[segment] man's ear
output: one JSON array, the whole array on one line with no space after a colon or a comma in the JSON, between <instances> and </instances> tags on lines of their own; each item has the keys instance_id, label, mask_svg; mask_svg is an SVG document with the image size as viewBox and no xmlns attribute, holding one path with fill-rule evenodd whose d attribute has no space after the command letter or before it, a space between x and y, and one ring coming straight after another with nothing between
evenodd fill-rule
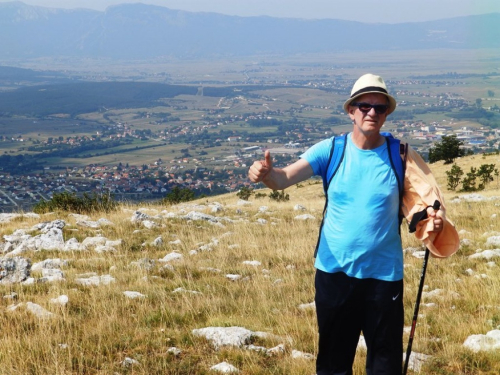
<instances>
[{"instance_id":1,"label":"man's ear","mask_svg":"<svg viewBox=\"0 0 500 375\"><path fill-rule=\"evenodd\" d=\"M354 121L355 120L354 111L355 113L355 108L354 108L350 106L348 110L349 117Z\"/></svg>"}]
</instances>

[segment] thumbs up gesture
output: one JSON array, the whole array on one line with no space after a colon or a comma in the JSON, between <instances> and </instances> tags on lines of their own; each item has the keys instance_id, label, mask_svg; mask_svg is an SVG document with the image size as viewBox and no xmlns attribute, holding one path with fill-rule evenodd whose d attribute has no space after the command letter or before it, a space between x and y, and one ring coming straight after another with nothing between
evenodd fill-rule
<instances>
[{"instance_id":1,"label":"thumbs up gesture","mask_svg":"<svg viewBox=\"0 0 500 375\"><path fill-rule=\"evenodd\" d=\"M272 170L273 166L271 154L269 150L265 150L264 159L265 160L255 161L249 169L248 175L250 180L255 183L263 181Z\"/></svg>"}]
</instances>

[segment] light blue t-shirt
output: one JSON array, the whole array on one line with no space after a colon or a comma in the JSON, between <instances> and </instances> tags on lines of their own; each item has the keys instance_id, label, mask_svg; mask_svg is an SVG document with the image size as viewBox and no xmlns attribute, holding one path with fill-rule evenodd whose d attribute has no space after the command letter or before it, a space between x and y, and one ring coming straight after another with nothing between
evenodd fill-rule
<instances>
[{"instance_id":1,"label":"light blue t-shirt","mask_svg":"<svg viewBox=\"0 0 500 375\"><path fill-rule=\"evenodd\" d=\"M399 207L399 196L397 178L391 166L387 142L375 149L363 150L354 145L349 133L347 141L344 158L328 189L328 205L321 234L315 267L325 272L343 272L352 277L363 279L370 278L389 281L395 281L403 279L403 256L398 217ZM315 175L323 175L327 165L332 145L332 137L316 144L306 151L301 157L310 163Z\"/></svg>"}]
</instances>

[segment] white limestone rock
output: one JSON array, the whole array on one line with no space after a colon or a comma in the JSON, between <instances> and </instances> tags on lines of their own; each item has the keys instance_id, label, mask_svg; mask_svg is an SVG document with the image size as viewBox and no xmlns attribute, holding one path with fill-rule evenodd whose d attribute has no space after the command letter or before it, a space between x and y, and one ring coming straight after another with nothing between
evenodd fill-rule
<instances>
[{"instance_id":1,"label":"white limestone rock","mask_svg":"<svg viewBox=\"0 0 500 375\"><path fill-rule=\"evenodd\" d=\"M269 356L274 356L283 355L285 352L285 348L284 344L280 344L275 347L271 348L266 351L266 354Z\"/></svg>"},{"instance_id":2,"label":"white limestone rock","mask_svg":"<svg viewBox=\"0 0 500 375\"><path fill-rule=\"evenodd\" d=\"M44 269L46 268L42 269L42 278L38 281L43 282L54 282L63 281L65 280L64 275L64 273L59 269Z\"/></svg>"},{"instance_id":3,"label":"white limestone rock","mask_svg":"<svg viewBox=\"0 0 500 375\"><path fill-rule=\"evenodd\" d=\"M100 223L99 223L96 221L85 220L81 220L76 222L76 225L79 226L86 228L97 229L101 227Z\"/></svg>"},{"instance_id":4,"label":"white limestone rock","mask_svg":"<svg viewBox=\"0 0 500 375\"><path fill-rule=\"evenodd\" d=\"M256 260L251 260L253 261L243 261L242 264L251 266L256 267L261 266L261 262Z\"/></svg>"},{"instance_id":5,"label":"white limestone rock","mask_svg":"<svg viewBox=\"0 0 500 375\"><path fill-rule=\"evenodd\" d=\"M156 238L151 242L151 246L159 247L163 245L163 240L161 236L160 236Z\"/></svg>"},{"instance_id":6,"label":"white limestone rock","mask_svg":"<svg viewBox=\"0 0 500 375\"><path fill-rule=\"evenodd\" d=\"M244 200L241 199L237 201L236 205L239 206L249 206L253 204L254 203Z\"/></svg>"},{"instance_id":7,"label":"white limestone rock","mask_svg":"<svg viewBox=\"0 0 500 375\"><path fill-rule=\"evenodd\" d=\"M315 358L313 354L303 352L296 350L292 350L291 355L292 358L295 359L301 359L310 360L314 360Z\"/></svg>"},{"instance_id":8,"label":"white limestone rock","mask_svg":"<svg viewBox=\"0 0 500 375\"><path fill-rule=\"evenodd\" d=\"M420 373L423 365L432 358L432 356L421 353L415 352L412 351L408 362L408 368L412 370L417 373ZM403 362L406 358L406 353L404 353L403 356Z\"/></svg>"},{"instance_id":9,"label":"white limestone rock","mask_svg":"<svg viewBox=\"0 0 500 375\"><path fill-rule=\"evenodd\" d=\"M159 226L156 222L149 220L143 220L142 223L143 226L148 229L153 229L159 227Z\"/></svg>"},{"instance_id":10,"label":"white limestone rock","mask_svg":"<svg viewBox=\"0 0 500 375\"><path fill-rule=\"evenodd\" d=\"M114 247L110 246L102 245L97 245L94 250L95 252L100 253L116 252L117 251Z\"/></svg>"},{"instance_id":11,"label":"white limestone rock","mask_svg":"<svg viewBox=\"0 0 500 375\"><path fill-rule=\"evenodd\" d=\"M97 236L95 237L88 237L83 240L81 244L83 248L88 249L92 249L96 247L97 246L105 246L107 239L106 237L101 236Z\"/></svg>"},{"instance_id":12,"label":"white limestone rock","mask_svg":"<svg viewBox=\"0 0 500 375\"><path fill-rule=\"evenodd\" d=\"M181 293L196 294L201 295L202 293L198 291L188 290L185 289L181 287L179 287L172 291L172 293Z\"/></svg>"},{"instance_id":13,"label":"white limestone rock","mask_svg":"<svg viewBox=\"0 0 500 375\"><path fill-rule=\"evenodd\" d=\"M466 347L475 352L484 351L491 351L500 349L500 330L493 330L486 333L486 335L478 334L469 336L464 342L463 346Z\"/></svg>"},{"instance_id":14,"label":"white limestone rock","mask_svg":"<svg viewBox=\"0 0 500 375\"><path fill-rule=\"evenodd\" d=\"M52 228L62 229L64 228L66 224L64 220L60 220L59 219L49 222L43 222L35 225L30 229L33 230L37 230L43 233L48 233Z\"/></svg>"},{"instance_id":15,"label":"white limestone rock","mask_svg":"<svg viewBox=\"0 0 500 375\"><path fill-rule=\"evenodd\" d=\"M143 299L147 296L139 292L133 291L124 291L123 293L127 298L132 299Z\"/></svg>"},{"instance_id":16,"label":"white limestone rock","mask_svg":"<svg viewBox=\"0 0 500 375\"><path fill-rule=\"evenodd\" d=\"M46 319L50 318L55 317L55 315L42 307L42 306L39 305L31 302L27 302L26 305L26 310L41 319Z\"/></svg>"},{"instance_id":17,"label":"white limestone rock","mask_svg":"<svg viewBox=\"0 0 500 375\"><path fill-rule=\"evenodd\" d=\"M182 352L181 350L176 347L171 347L167 349L167 353L172 354L174 356L179 356Z\"/></svg>"},{"instance_id":18,"label":"white limestone rock","mask_svg":"<svg viewBox=\"0 0 500 375\"><path fill-rule=\"evenodd\" d=\"M299 215L294 218L296 220L301 220L305 221L306 220L313 220L316 218L313 215L309 214L302 214L304 215Z\"/></svg>"},{"instance_id":19,"label":"white limestone rock","mask_svg":"<svg viewBox=\"0 0 500 375\"><path fill-rule=\"evenodd\" d=\"M500 236L496 235L498 236L492 236L486 239L486 245L491 246L500 246Z\"/></svg>"},{"instance_id":20,"label":"white limestone rock","mask_svg":"<svg viewBox=\"0 0 500 375\"><path fill-rule=\"evenodd\" d=\"M60 296L56 298L50 299L50 303L62 306L66 306L69 301L69 297L66 295L60 295Z\"/></svg>"},{"instance_id":21,"label":"white limestone rock","mask_svg":"<svg viewBox=\"0 0 500 375\"><path fill-rule=\"evenodd\" d=\"M165 262L163 263L169 262L175 260L179 260L183 258L183 255L175 251L168 254L163 258L159 259L159 262Z\"/></svg>"},{"instance_id":22,"label":"white limestone rock","mask_svg":"<svg viewBox=\"0 0 500 375\"><path fill-rule=\"evenodd\" d=\"M208 327L199 329L195 329L192 331L193 335L206 338L211 344L217 350L224 346L228 346L241 347L248 344L254 333L251 331L242 327L232 326L234 327Z\"/></svg>"},{"instance_id":23,"label":"white limestone rock","mask_svg":"<svg viewBox=\"0 0 500 375\"><path fill-rule=\"evenodd\" d=\"M122 245L123 241L122 239L117 239L119 240L107 240L104 245L107 246L113 247L117 247Z\"/></svg>"},{"instance_id":24,"label":"white limestone rock","mask_svg":"<svg viewBox=\"0 0 500 375\"><path fill-rule=\"evenodd\" d=\"M498 257L500 257L500 249L494 249L492 250L485 250L475 254L469 256L468 258L471 259L485 259L489 260Z\"/></svg>"},{"instance_id":25,"label":"white limestone rock","mask_svg":"<svg viewBox=\"0 0 500 375\"><path fill-rule=\"evenodd\" d=\"M70 238L65 244L63 250L64 251L80 251L85 249L85 247L75 238Z\"/></svg>"},{"instance_id":26,"label":"white limestone rock","mask_svg":"<svg viewBox=\"0 0 500 375\"><path fill-rule=\"evenodd\" d=\"M52 226L44 233L40 235L33 237L34 244L36 250L63 250L65 243L63 236L62 230L56 226Z\"/></svg>"},{"instance_id":27,"label":"white limestone rock","mask_svg":"<svg viewBox=\"0 0 500 375\"><path fill-rule=\"evenodd\" d=\"M211 367L210 370L213 371L223 373L227 373L225 374L232 373L238 373L239 371L237 368L230 364L226 362L221 362L223 363L220 363Z\"/></svg>"},{"instance_id":28,"label":"white limestone rock","mask_svg":"<svg viewBox=\"0 0 500 375\"><path fill-rule=\"evenodd\" d=\"M153 218L149 215L140 211L135 211L131 218L131 222L134 223L142 222L146 220L152 220Z\"/></svg>"},{"instance_id":29,"label":"white limestone rock","mask_svg":"<svg viewBox=\"0 0 500 375\"><path fill-rule=\"evenodd\" d=\"M297 307L301 310L315 310L316 308L314 300L313 302L305 304L301 304Z\"/></svg>"},{"instance_id":30,"label":"white limestone rock","mask_svg":"<svg viewBox=\"0 0 500 375\"><path fill-rule=\"evenodd\" d=\"M59 269L68 265L68 261L57 258L58 259L46 259L40 262L34 263L31 268L32 271L38 271L44 269Z\"/></svg>"},{"instance_id":31,"label":"white limestone rock","mask_svg":"<svg viewBox=\"0 0 500 375\"><path fill-rule=\"evenodd\" d=\"M84 278L77 278L75 279L75 283L76 283L83 286L91 286L108 285L116 281L116 279L109 275L103 275L101 276L92 276Z\"/></svg>"},{"instance_id":32,"label":"white limestone rock","mask_svg":"<svg viewBox=\"0 0 500 375\"><path fill-rule=\"evenodd\" d=\"M80 214L71 213L67 216L70 217L71 217L78 221L83 221L90 220L90 217L88 215L84 215Z\"/></svg>"},{"instance_id":33,"label":"white limestone rock","mask_svg":"<svg viewBox=\"0 0 500 375\"><path fill-rule=\"evenodd\" d=\"M130 368L134 365L136 365L140 363L136 360L129 357L127 357L121 362L122 367L126 368Z\"/></svg>"},{"instance_id":34,"label":"white limestone rock","mask_svg":"<svg viewBox=\"0 0 500 375\"><path fill-rule=\"evenodd\" d=\"M16 283L20 283L26 281L30 275L31 265L31 260L26 258L20 257L15 257L11 258L0 258L0 285L8 285Z\"/></svg>"}]
</instances>

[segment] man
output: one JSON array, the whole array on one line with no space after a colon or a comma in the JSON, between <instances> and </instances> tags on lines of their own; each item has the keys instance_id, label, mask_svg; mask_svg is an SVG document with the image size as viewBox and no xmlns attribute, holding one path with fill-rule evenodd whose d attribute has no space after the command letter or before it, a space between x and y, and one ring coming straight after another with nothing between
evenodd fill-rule
<instances>
[{"instance_id":1,"label":"man","mask_svg":"<svg viewBox=\"0 0 500 375\"><path fill-rule=\"evenodd\" d=\"M438 200L442 205L438 211L428 208L428 218L418 224L416 234L436 257L446 257L457 251L458 235L452 223L446 219L443 197L427 165L414 150L408 146L403 198L400 202L397 177L392 167L386 138L379 133L386 119L396 108L396 101L388 92L383 78L367 73L357 80L344 107L353 123L352 133L347 135L344 156L328 187L327 206L320 234L315 262L316 271L315 282L316 292L315 299L319 333L319 346L316 367L317 375L336 374L352 374L352 366L360 333L363 333L367 346L366 370L369 375L400 375L402 370L404 313L403 308L403 256L399 225L400 210L409 221L416 212L424 210ZM328 139L318 143L305 152L298 161L282 169L273 167L271 155L267 149L263 161L255 161L249 170L249 177L252 182L262 182L271 189L281 190L316 175L325 176L333 140Z\"/></svg>"}]
</instances>

